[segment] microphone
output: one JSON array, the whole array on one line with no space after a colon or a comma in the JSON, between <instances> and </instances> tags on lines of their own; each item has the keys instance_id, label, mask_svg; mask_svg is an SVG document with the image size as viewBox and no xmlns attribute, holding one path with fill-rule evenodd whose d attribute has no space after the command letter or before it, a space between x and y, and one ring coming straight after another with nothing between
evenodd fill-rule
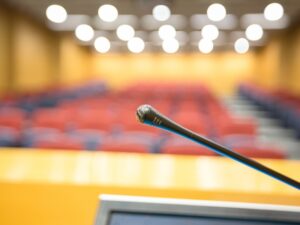
<instances>
[{"instance_id":1,"label":"microphone","mask_svg":"<svg viewBox=\"0 0 300 225\"><path fill-rule=\"evenodd\" d=\"M198 134L178 124L160 113L155 109L149 105L142 105L138 107L137 112L138 121L152 126L161 128L168 131L175 133L191 140L206 147L223 156L230 158L243 164L259 171L269 176L293 187L300 190L300 183L297 181L268 167L261 164L256 161L246 157L231 150L226 147L221 145Z\"/></svg>"}]
</instances>

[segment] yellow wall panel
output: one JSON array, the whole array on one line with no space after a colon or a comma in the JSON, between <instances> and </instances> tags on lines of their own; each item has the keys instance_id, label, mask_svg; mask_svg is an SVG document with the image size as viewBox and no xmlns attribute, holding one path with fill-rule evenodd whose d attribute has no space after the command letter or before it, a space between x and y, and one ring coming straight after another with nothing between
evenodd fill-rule
<instances>
[{"instance_id":1,"label":"yellow wall panel","mask_svg":"<svg viewBox=\"0 0 300 225\"><path fill-rule=\"evenodd\" d=\"M10 50L11 46L10 37L10 26L9 21L10 17L9 14L6 9L0 6L0 95L8 89L8 84L10 73L10 62L9 64L11 54Z\"/></svg>"},{"instance_id":2,"label":"yellow wall panel","mask_svg":"<svg viewBox=\"0 0 300 225\"><path fill-rule=\"evenodd\" d=\"M0 94L6 90L19 93L26 92L34 92L41 91L51 86L70 85L77 84L85 81L89 79L90 72L89 68L90 56L88 49L79 45L74 39L72 35L56 33L47 29L44 25L40 24L24 15L10 9L0 7Z\"/></svg>"},{"instance_id":3,"label":"yellow wall panel","mask_svg":"<svg viewBox=\"0 0 300 225\"><path fill-rule=\"evenodd\" d=\"M261 85L263 85L268 88L271 89L277 89L280 85L279 81L279 77L281 72L281 65L280 61L281 55L281 45L279 40L274 40L268 44L260 54L257 54L258 58L257 59L257 69L258 71L256 75L256 82Z\"/></svg>"},{"instance_id":4,"label":"yellow wall panel","mask_svg":"<svg viewBox=\"0 0 300 225\"><path fill-rule=\"evenodd\" d=\"M289 71L291 75L286 79L288 81L285 81L289 84L288 86L292 93L296 94L296 95L300 96L300 29L298 29L298 30L295 34L294 38L293 45L288 47L290 56L287 60L290 62L290 71ZM287 74L282 74L285 75Z\"/></svg>"},{"instance_id":5,"label":"yellow wall panel","mask_svg":"<svg viewBox=\"0 0 300 225\"><path fill-rule=\"evenodd\" d=\"M56 38L52 33L29 20L16 14L13 24L13 56L12 61L14 76L14 88L16 92L29 91L36 91L44 89L55 84L56 80L55 80L57 72L57 50Z\"/></svg>"},{"instance_id":6,"label":"yellow wall panel","mask_svg":"<svg viewBox=\"0 0 300 225\"><path fill-rule=\"evenodd\" d=\"M269 89L282 90L289 92L292 94L300 96L300 33L300 29L292 28L281 34L281 35L270 40L268 44L257 54L257 73L255 77L255 82Z\"/></svg>"},{"instance_id":7,"label":"yellow wall panel","mask_svg":"<svg viewBox=\"0 0 300 225\"><path fill-rule=\"evenodd\" d=\"M90 79L90 75L89 64L90 63L89 56L89 50L79 45L75 40L73 35L64 35L60 40L59 49L59 53L60 63L59 61L60 69L59 73L60 77L59 82L64 85L75 84L79 84L86 81Z\"/></svg>"},{"instance_id":8,"label":"yellow wall panel","mask_svg":"<svg viewBox=\"0 0 300 225\"><path fill-rule=\"evenodd\" d=\"M108 82L108 84L115 88L120 88L140 82L156 82L156 81L168 83L169 82L190 83L201 82L211 87L216 93L221 95L233 93L234 88L241 80L250 79L253 74L255 63L255 56L251 53L241 55L231 52L224 53L215 53L207 55L199 54L177 54L171 55L159 53L151 54L146 53L137 55L131 54L107 54L103 55L97 54L93 54L93 61L92 72L102 79Z\"/></svg>"}]
</instances>

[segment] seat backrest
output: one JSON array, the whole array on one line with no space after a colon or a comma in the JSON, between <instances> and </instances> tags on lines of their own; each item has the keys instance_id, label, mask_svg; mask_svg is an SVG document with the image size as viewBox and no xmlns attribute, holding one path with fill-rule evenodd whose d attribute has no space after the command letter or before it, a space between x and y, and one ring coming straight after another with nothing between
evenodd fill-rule
<instances>
[{"instance_id":1,"label":"seat backrest","mask_svg":"<svg viewBox=\"0 0 300 225\"><path fill-rule=\"evenodd\" d=\"M99 149L99 150L103 151L118 152L126 152L143 153L149 153L149 149L147 145L143 144L133 143L119 143L115 142L117 143L103 143Z\"/></svg>"},{"instance_id":2,"label":"seat backrest","mask_svg":"<svg viewBox=\"0 0 300 225\"><path fill-rule=\"evenodd\" d=\"M213 152L213 151L205 147L191 141L181 138L175 138L175 137L168 140L162 145L160 149L160 153L172 154L191 155L198 155L213 156L217 154Z\"/></svg>"},{"instance_id":3,"label":"seat backrest","mask_svg":"<svg viewBox=\"0 0 300 225\"><path fill-rule=\"evenodd\" d=\"M61 137L57 139L45 139L37 140L34 142L32 147L43 149L52 149L71 150L81 150L85 149L84 144L79 140L74 139L67 137Z\"/></svg>"},{"instance_id":4,"label":"seat backrest","mask_svg":"<svg viewBox=\"0 0 300 225\"><path fill-rule=\"evenodd\" d=\"M21 130L25 122L25 113L23 110L15 108L7 108L5 109L1 109L0 112L0 126L12 127L18 130Z\"/></svg>"},{"instance_id":5,"label":"seat backrest","mask_svg":"<svg viewBox=\"0 0 300 225\"><path fill-rule=\"evenodd\" d=\"M250 148L247 148L243 149L238 149L234 151L236 152L247 157L254 158L260 158L277 159L286 159L287 157L287 155L282 151L277 150L273 149L257 149L253 148L249 149Z\"/></svg>"}]
</instances>

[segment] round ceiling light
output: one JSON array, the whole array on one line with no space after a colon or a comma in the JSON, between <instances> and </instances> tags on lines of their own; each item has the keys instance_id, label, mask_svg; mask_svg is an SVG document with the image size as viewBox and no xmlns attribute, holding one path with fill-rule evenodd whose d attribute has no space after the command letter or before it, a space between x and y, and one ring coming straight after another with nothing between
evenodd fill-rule
<instances>
[{"instance_id":1,"label":"round ceiling light","mask_svg":"<svg viewBox=\"0 0 300 225\"><path fill-rule=\"evenodd\" d=\"M179 42L174 38L170 39L167 39L163 41L162 46L163 50L167 53L174 53L178 51L179 47Z\"/></svg>"},{"instance_id":2,"label":"round ceiling light","mask_svg":"<svg viewBox=\"0 0 300 225\"><path fill-rule=\"evenodd\" d=\"M170 25L163 25L159 28L158 33L159 37L163 40L175 38L176 35L176 31L174 27Z\"/></svg>"},{"instance_id":3,"label":"round ceiling light","mask_svg":"<svg viewBox=\"0 0 300 225\"><path fill-rule=\"evenodd\" d=\"M112 22L116 20L118 16L118 11L116 7L112 5L108 4L107 4L100 6L98 10L98 14L100 18L101 19L106 22Z\"/></svg>"},{"instance_id":4,"label":"round ceiling light","mask_svg":"<svg viewBox=\"0 0 300 225\"><path fill-rule=\"evenodd\" d=\"M78 39L82 41L87 42L93 39L94 35L94 31L92 27L86 24L82 24L78 26L77 26L75 30L75 35Z\"/></svg>"},{"instance_id":5,"label":"round ceiling light","mask_svg":"<svg viewBox=\"0 0 300 225\"><path fill-rule=\"evenodd\" d=\"M158 5L154 7L152 11L153 16L156 20L161 21L165 21L169 19L171 14L170 9L165 5Z\"/></svg>"},{"instance_id":6,"label":"round ceiling light","mask_svg":"<svg viewBox=\"0 0 300 225\"><path fill-rule=\"evenodd\" d=\"M95 40L94 45L94 46L97 52L101 53L105 53L109 51L111 44L110 46L110 42L107 38L103 37L99 37Z\"/></svg>"},{"instance_id":7,"label":"round ceiling light","mask_svg":"<svg viewBox=\"0 0 300 225\"><path fill-rule=\"evenodd\" d=\"M55 23L63 23L67 18L67 12L64 7L63 7L59 5L50 5L46 10L46 15L48 19L49 20Z\"/></svg>"},{"instance_id":8,"label":"round ceiling light","mask_svg":"<svg viewBox=\"0 0 300 225\"><path fill-rule=\"evenodd\" d=\"M207 54L211 52L212 51L214 46L212 41L207 39L201 39L198 44L198 49L199 47L200 52Z\"/></svg>"},{"instance_id":9,"label":"round ceiling light","mask_svg":"<svg viewBox=\"0 0 300 225\"><path fill-rule=\"evenodd\" d=\"M240 38L236 40L234 46L235 51L240 54L242 54L246 53L249 49L249 43L247 39L244 38Z\"/></svg>"},{"instance_id":10,"label":"round ceiling light","mask_svg":"<svg viewBox=\"0 0 300 225\"><path fill-rule=\"evenodd\" d=\"M137 37L135 37L131 39L127 42L128 49L132 52L135 53L139 53L143 51L145 47L145 43L144 42L141 38Z\"/></svg>"},{"instance_id":11,"label":"round ceiling light","mask_svg":"<svg viewBox=\"0 0 300 225\"><path fill-rule=\"evenodd\" d=\"M267 20L271 21L275 21L281 19L284 14L284 10L282 5L278 3L271 3L265 7L264 12L264 16Z\"/></svg>"},{"instance_id":12,"label":"round ceiling light","mask_svg":"<svg viewBox=\"0 0 300 225\"><path fill-rule=\"evenodd\" d=\"M212 21L217 21L215 22L223 20L226 16L226 9L223 5L218 3L214 3L209 6L207 10L207 14L208 18Z\"/></svg>"},{"instance_id":13,"label":"round ceiling light","mask_svg":"<svg viewBox=\"0 0 300 225\"><path fill-rule=\"evenodd\" d=\"M204 39L213 40L217 39L219 35L219 32L218 28L214 25L206 25L202 28L201 32L202 36Z\"/></svg>"},{"instance_id":14,"label":"round ceiling light","mask_svg":"<svg viewBox=\"0 0 300 225\"><path fill-rule=\"evenodd\" d=\"M127 41L134 37L135 33L134 28L129 25L123 24L118 27L116 32L119 39L124 40L122 41Z\"/></svg>"},{"instance_id":15,"label":"round ceiling light","mask_svg":"<svg viewBox=\"0 0 300 225\"><path fill-rule=\"evenodd\" d=\"M246 33L246 37L250 40L252 41L256 41L262 38L263 34L263 30L261 26L257 24L253 24L249 26L248 26L245 33Z\"/></svg>"}]
</instances>

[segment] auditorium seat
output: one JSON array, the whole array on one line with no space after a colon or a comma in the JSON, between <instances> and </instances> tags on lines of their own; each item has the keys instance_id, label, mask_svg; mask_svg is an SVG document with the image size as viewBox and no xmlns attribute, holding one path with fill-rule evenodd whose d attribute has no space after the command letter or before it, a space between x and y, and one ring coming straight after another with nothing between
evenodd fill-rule
<instances>
[{"instance_id":1,"label":"auditorium seat","mask_svg":"<svg viewBox=\"0 0 300 225\"><path fill-rule=\"evenodd\" d=\"M208 125L206 120L203 115L199 112L180 111L180 112L172 116L171 119L183 126L193 131L202 135L208 135Z\"/></svg>"},{"instance_id":2,"label":"auditorium seat","mask_svg":"<svg viewBox=\"0 0 300 225\"><path fill-rule=\"evenodd\" d=\"M217 124L216 125L217 134L222 137L223 136L235 134L244 135L251 135L255 136L257 127L255 122L253 120L249 119L243 119L231 118L233 119L228 118L228 119L219 120Z\"/></svg>"},{"instance_id":3,"label":"auditorium seat","mask_svg":"<svg viewBox=\"0 0 300 225\"><path fill-rule=\"evenodd\" d=\"M102 130L111 131L112 128L114 124L114 119L112 115L105 109L95 110L87 109L89 110L83 110L74 120L74 126L78 129L89 129Z\"/></svg>"},{"instance_id":4,"label":"auditorium seat","mask_svg":"<svg viewBox=\"0 0 300 225\"><path fill-rule=\"evenodd\" d=\"M150 153L149 148L147 145L138 143L129 143L117 142L113 142L107 143L109 142L104 142L99 149L99 150L103 151L118 152L123 152L142 153Z\"/></svg>"},{"instance_id":5,"label":"auditorium seat","mask_svg":"<svg viewBox=\"0 0 300 225\"><path fill-rule=\"evenodd\" d=\"M0 146L3 147L15 147L19 145L20 143L20 138L21 134L20 131L13 127L10 127L0 126Z\"/></svg>"},{"instance_id":6,"label":"auditorium seat","mask_svg":"<svg viewBox=\"0 0 300 225\"><path fill-rule=\"evenodd\" d=\"M252 147L252 148L236 149L235 152L236 152L247 157L260 158L279 159L286 159L287 157L287 155L282 151L276 149L268 148L258 148Z\"/></svg>"},{"instance_id":7,"label":"auditorium seat","mask_svg":"<svg viewBox=\"0 0 300 225\"><path fill-rule=\"evenodd\" d=\"M236 134L228 134L230 135L225 135L219 138L218 141L224 145L229 147L230 148L234 148L238 146L238 147L245 146L254 146L258 141L259 143L257 136L255 135Z\"/></svg>"},{"instance_id":8,"label":"auditorium seat","mask_svg":"<svg viewBox=\"0 0 300 225\"><path fill-rule=\"evenodd\" d=\"M19 131L22 129L25 124L25 113L23 110L16 108L8 108L4 107L6 108L1 108L0 113L0 126L9 127L13 128Z\"/></svg>"},{"instance_id":9,"label":"auditorium seat","mask_svg":"<svg viewBox=\"0 0 300 225\"><path fill-rule=\"evenodd\" d=\"M215 156L217 154L205 147L193 142L189 140L187 140L181 137L177 138L174 136L170 138L164 143L163 143L160 149L160 153L169 154L191 155L211 156Z\"/></svg>"},{"instance_id":10,"label":"auditorium seat","mask_svg":"<svg viewBox=\"0 0 300 225\"><path fill-rule=\"evenodd\" d=\"M31 127L23 131L23 133L21 142L24 147L32 147L37 140L52 139L59 138L64 135L64 133L61 129L42 127Z\"/></svg>"},{"instance_id":11,"label":"auditorium seat","mask_svg":"<svg viewBox=\"0 0 300 225\"><path fill-rule=\"evenodd\" d=\"M121 132L113 134L109 136L106 136L105 141L110 142L114 142L114 141L126 143L139 143L151 145L152 144L160 138L160 135L155 133L140 131L128 131L126 132Z\"/></svg>"},{"instance_id":12,"label":"auditorium seat","mask_svg":"<svg viewBox=\"0 0 300 225\"><path fill-rule=\"evenodd\" d=\"M156 142L158 136L152 133L146 132L121 132L121 133L114 135L107 136L102 140L100 145L98 146L98 150L109 151L118 151L135 152L148 153L152 152Z\"/></svg>"},{"instance_id":13,"label":"auditorium seat","mask_svg":"<svg viewBox=\"0 0 300 225\"><path fill-rule=\"evenodd\" d=\"M80 140L72 138L65 136L60 136L59 138L51 139L53 138L41 139L34 142L32 147L38 148L41 149L53 149L72 150L81 150L85 149L85 147L83 143Z\"/></svg>"},{"instance_id":14,"label":"auditorium seat","mask_svg":"<svg viewBox=\"0 0 300 225\"><path fill-rule=\"evenodd\" d=\"M175 145L177 146L171 145L166 145L162 147L160 153L167 154L186 155L190 155L209 156L215 156L216 154L212 151L211 151L206 148L199 145L186 144L184 145Z\"/></svg>"},{"instance_id":15,"label":"auditorium seat","mask_svg":"<svg viewBox=\"0 0 300 225\"><path fill-rule=\"evenodd\" d=\"M80 140L85 145L85 149L92 150L98 149L97 148L103 139L104 139L109 135L107 131L96 129L77 129L70 132L69 135L70 136L75 139Z\"/></svg>"},{"instance_id":16,"label":"auditorium seat","mask_svg":"<svg viewBox=\"0 0 300 225\"><path fill-rule=\"evenodd\" d=\"M54 128L63 131L65 131L72 120L72 114L70 115L67 111L59 109L54 108L52 109L40 109L35 111L32 116L32 122L31 126L34 127Z\"/></svg>"},{"instance_id":17,"label":"auditorium seat","mask_svg":"<svg viewBox=\"0 0 300 225\"><path fill-rule=\"evenodd\" d=\"M293 96L285 92L265 90L258 86L250 84L244 84L240 86L238 91L239 95L255 104L259 107L268 112L271 116L276 118L280 120L283 125L293 129L296 133L299 139L300 137L300 115L297 109L300 105L300 101L299 97Z\"/></svg>"},{"instance_id":18,"label":"auditorium seat","mask_svg":"<svg viewBox=\"0 0 300 225\"><path fill-rule=\"evenodd\" d=\"M158 129L154 127L153 127L143 124L139 123L137 120L133 122L125 121L123 121L119 124L122 129L123 132L134 132L132 131L139 132L147 132L149 133L158 134L162 132Z\"/></svg>"}]
</instances>

